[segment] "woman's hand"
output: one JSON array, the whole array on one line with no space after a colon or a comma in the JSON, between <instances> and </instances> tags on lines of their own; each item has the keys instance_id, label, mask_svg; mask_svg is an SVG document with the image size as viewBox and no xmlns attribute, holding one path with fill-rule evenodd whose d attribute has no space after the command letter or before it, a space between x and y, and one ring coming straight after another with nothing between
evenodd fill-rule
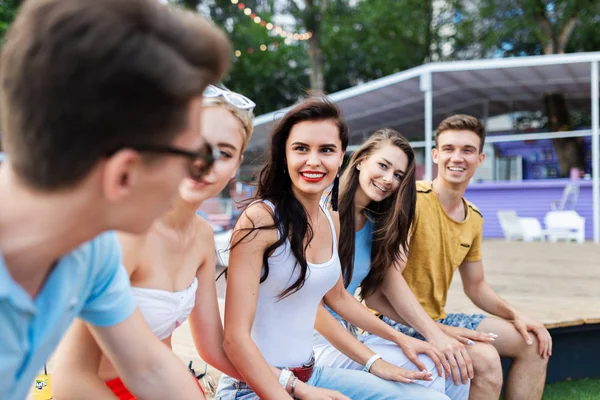
<instances>
[{"instance_id":1,"label":"woman's hand","mask_svg":"<svg viewBox=\"0 0 600 400\"><path fill-rule=\"evenodd\" d=\"M443 353L428 342L424 341L402 334L401 333L396 341L395 341L402 350L406 357L414 364L415 364L420 371L427 370L426 366L423 363L418 357L419 354L424 354L431 358L437 369L440 377L444 375L444 369L442 365L442 361L444 357ZM446 373L450 373L449 369Z\"/></svg>"},{"instance_id":2,"label":"woman's hand","mask_svg":"<svg viewBox=\"0 0 600 400\"><path fill-rule=\"evenodd\" d=\"M450 326L440 325L441 330L447 335L457 340L463 344L468 346L472 345L474 341L485 343L493 343L498 336L493 333L482 332L471 330L464 328L459 328Z\"/></svg>"},{"instance_id":3,"label":"woman's hand","mask_svg":"<svg viewBox=\"0 0 600 400\"><path fill-rule=\"evenodd\" d=\"M427 371L417 372L404 369L396 366L382 359L378 359L371 365L370 373L383 379L405 383L410 383L419 380L432 381L432 373Z\"/></svg>"},{"instance_id":4,"label":"woman's hand","mask_svg":"<svg viewBox=\"0 0 600 400\"><path fill-rule=\"evenodd\" d=\"M298 380L294 394L294 397L298 399L323 400L352 400L347 397L336 391L320 388L313 386L307 384Z\"/></svg>"}]
</instances>

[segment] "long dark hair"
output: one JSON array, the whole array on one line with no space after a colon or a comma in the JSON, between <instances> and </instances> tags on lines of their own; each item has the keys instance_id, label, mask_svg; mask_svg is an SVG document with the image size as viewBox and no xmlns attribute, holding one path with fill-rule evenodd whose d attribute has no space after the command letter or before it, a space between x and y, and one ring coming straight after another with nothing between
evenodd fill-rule
<instances>
[{"instance_id":1,"label":"long dark hair","mask_svg":"<svg viewBox=\"0 0 600 400\"><path fill-rule=\"evenodd\" d=\"M270 145L266 162L259 175L257 190L252 200L269 200L274 204L276 212L272 215L275 224L268 226L254 226L230 247L233 248L257 229L277 229L279 233L279 239L265 250L263 257L263 270L260 281L262 283L267 279L269 272L269 256L289 239L292 252L300 269L300 273L297 280L279 295L280 299L288 296L301 289L307 277L308 265L305 255L306 247L312 240L314 232L308 220L306 211L302 204L293 194L291 180L287 171L286 156L286 143L292 129L296 124L306 121L317 121L330 120L336 123L344 152L348 143L348 128L343 120L340 109L330 100L324 97L313 97L303 101L287 112L272 132L270 139ZM306 236L307 244L303 244Z\"/></svg>"},{"instance_id":2,"label":"long dark hair","mask_svg":"<svg viewBox=\"0 0 600 400\"><path fill-rule=\"evenodd\" d=\"M402 259L403 254L407 254L409 232L414 218L416 201L415 162L414 152L409 143L401 134L391 128L384 128L374 132L352 156L341 178L340 189L340 231L339 250L345 286L348 287L352 279L354 258L355 234L355 212L354 199L359 183L359 176L360 172L357 168L358 164L368 158L376 151L389 144L397 147L405 153L408 159L407 169L397 192L389 196L381 202L371 202L364 211L369 219L373 221L374 227L371 256L371 265L370 272L361 284L361 297L366 297L373 293L382 283L386 269Z\"/></svg>"}]
</instances>

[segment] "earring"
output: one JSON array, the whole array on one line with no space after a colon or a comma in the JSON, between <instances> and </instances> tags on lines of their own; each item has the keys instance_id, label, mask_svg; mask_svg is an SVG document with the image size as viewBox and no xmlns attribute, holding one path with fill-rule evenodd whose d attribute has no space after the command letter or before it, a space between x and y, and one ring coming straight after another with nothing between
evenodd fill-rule
<instances>
[{"instance_id":1,"label":"earring","mask_svg":"<svg viewBox=\"0 0 600 400\"><path fill-rule=\"evenodd\" d=\"M340 167L337 172L336 176L334 180L333 187L331 193L331 206L333 211L338 211L338 201L339 183Z\"/></svg>"}]
</instances>

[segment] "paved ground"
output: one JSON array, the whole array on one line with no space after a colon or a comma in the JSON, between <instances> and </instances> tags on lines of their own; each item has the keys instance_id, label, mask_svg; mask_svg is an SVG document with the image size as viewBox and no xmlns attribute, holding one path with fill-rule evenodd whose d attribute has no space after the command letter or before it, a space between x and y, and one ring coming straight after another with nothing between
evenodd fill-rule
<instances>
[{"instance_id":1,"label":"paved ground","mask_svg":"<svg viewBox=\"0 0 600 400\"><path fill-rule=\"evenodd\" d=\"M544 322L548 327L579 324L588 322L600 322L600 245L588 243L582 245L562 243L532 243L506 242L498 240L487 240L483 243L486 278L497 292L511 304ZM192 359L197 370L203 370L203 363L197 355L186 323L175 332L173 340L174 350L186 364ZM448 312L478 312L477 308L463 295L460 279L458 274L451 287L447 308ZM224 297L225 281L222 277L217 284L219 296ZM216 383L219 376L218 370L208 368Z\"/></svg>"}]
</instances>

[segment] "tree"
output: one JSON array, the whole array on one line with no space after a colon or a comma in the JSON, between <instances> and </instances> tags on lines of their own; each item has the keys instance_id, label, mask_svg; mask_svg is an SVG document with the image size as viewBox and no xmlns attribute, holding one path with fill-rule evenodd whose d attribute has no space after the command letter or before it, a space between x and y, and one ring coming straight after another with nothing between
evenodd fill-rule
<instances>
[{"instance_id":1,"label":"tree","mask_svg":"<svg viewBox=\"0 0 600 400\"><path fill-rule=\"evenodd\" d=\"M327 9L328 0L305 0L304 24L309 32L311 32L311 36L308 42L308 52L310 59L310 87L312 92L317 93L323 93L325 86L323 72L323 52L321 47L322 35L323 18Z\"/></svg>"},{"instance_id":2,"label":"tree","mask_svg":"<svg viewBox=\"0 0 600 400\"><path fill-rule=\"evenodd\" d=\"M474 3L478 6L473 8L473 1L467 0L460 3L460 17L456 38L456 56L464 55L468 57L517 56L547 54L561 54L567 51L587 51L600 49L600 23L598 19L600 12L600 2L593 0L479 0ZM553 144L558 157L562 177L567 176L571 168L584 168L584 155L583 142L578 138L553 139ZM563 93L546 93L543 98L551 131L567 131L572 129L573 124Z\"/></svg>"},{"instance_id":3,"label":"tree","mask_svg":"<svg viewBox=\"0 0 600 400\"><path fill-rule=\"evenodd\" d=\"M0 40L4 40L3 39L10 25L14 19L17 13L21 1L17 0L0 0Z\"/></svg>"},{"instance_id":4,"label":"tree","mask_svg":"<svg viewBox=\"0 0 600 400\"><path fill-rule=\"evenodd\" d=\"M299 33L312 32L310 41L296 41L286 44L284 40L253 21L229 0L171 0L181 6L206 13L211 19L228 32L235 49L240 51L240 56L235 58L230 74L224 81L227 86L252 98L257 104L256 114L281 108L294 103L308 91L331 93L396 72L419 65L430 58L430 53L437 51L437 30L432 21L431 1L407 0L400 2L391 2L387 0L362 0L357 2L348 0L298 0L287 2L268 0L248 0L243 3L265 21L281 20L285 17L287 30ZM259 51L259 46L267 43L267 51Z\"/></svg>"}]
</instances>

